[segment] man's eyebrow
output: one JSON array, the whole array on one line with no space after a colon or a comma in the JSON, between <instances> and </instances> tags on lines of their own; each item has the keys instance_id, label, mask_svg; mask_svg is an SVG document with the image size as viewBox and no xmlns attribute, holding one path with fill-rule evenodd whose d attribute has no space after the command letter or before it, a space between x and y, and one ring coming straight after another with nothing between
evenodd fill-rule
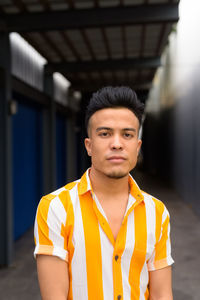
<instances>
[{"instance_id":1,"label":"man's eyebrow","mask_svg":"<svg viewBox=\"0 0 200 300\"><path fill-rule=\"evenodd\" d=\"M96 132L103 130L113 130L109 127L98 127L96 130Z\"/></svg>"},{"instance_id":2,"label":"man's eyebrow","mask_svg":"<svg viewBox=\"0 0 200 300\"><path fill-rule=\"evenodd\" d=\"M98 132L102 130L112 130L112 128L108 127L98 127L96 130L96 132ZM124 128L121 130L126 131L131 131L136 132L136 129L131 127L132 128Z\"/></svg>"},{"instance_id":3,"label":"man's eyebrow","mask_svg":"<svg viewBox=\"0 0 200 300\"><path fill-rule=\"evenodd\" d=\"M123 128L123 131L131 131L136 132L136 129L134 128Z\"/></svg>"}]
</instances>

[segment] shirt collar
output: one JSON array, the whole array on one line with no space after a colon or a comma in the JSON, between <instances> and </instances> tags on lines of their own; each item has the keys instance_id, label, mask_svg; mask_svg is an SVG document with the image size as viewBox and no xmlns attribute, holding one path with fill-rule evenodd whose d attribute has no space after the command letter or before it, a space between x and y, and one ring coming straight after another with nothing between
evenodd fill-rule
<instances>
[{"instance_id":1,"label":"shirt collar","mask_svg":"<svg viewBox=\"0 0 200 300\"><path fill-rule=\"evenodd\" d=\"M78 194L81 195L82 195L88 192L89 191L93 192L92 191L92 187L91 182L89 177L89 173L90 169L89 167L87 170L82 176L78 185Z\"/></svg>"},{"instance_id":2,"label":"shirt collar","mask_svg":"<svg viewBox=\"0 0 200 300\"><path fill-rule=\"evenodd\" d=\"M128 179L129 181L130 193L132 197L134 197L137 202L143 201L144 199L144 197L141 190L134 179L133 178L129 173L129 179Z\"/></svg>"},{"instance_id":3,"label":"shirt collar","mask_svg":"<svg viewBox=\"0 0 200 300\"><path fill-rule=\"evenodd\" d=\"M82 195L88 192L89 190L92 194L93 192L91 182L89 176L90 167L82 176L78 186L78 194L81 195ZM130 191L131 196L138 202L140 202L144 200L144 197L139 187L131 175L129 173L129 180L128 178L129 183Z\"/></svg>"}]
</instances>

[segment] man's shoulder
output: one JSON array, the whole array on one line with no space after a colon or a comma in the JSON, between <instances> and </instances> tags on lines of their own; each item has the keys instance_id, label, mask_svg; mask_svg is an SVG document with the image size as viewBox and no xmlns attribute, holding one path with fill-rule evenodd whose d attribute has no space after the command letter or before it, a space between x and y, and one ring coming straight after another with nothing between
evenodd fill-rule
<instances>
[{"instance_id":1,"label":"man's shoulder","mask_svg":"<svg viewBox=\"0 0 200 300\"><path fill-rule=\"evenodd\" d=\"M80 181L80 179L79 179L75 181L73 181L71 182L66 184L64 187L64 188L69 191L72 190L76 185L77 187L77 185Z\"/></svg>"},{"instance_id":2,"label":"man's shoulder","mask_svg":"<svg viewBox=\"0 0 200 300\"><path fill-rule=\"evenodd\" d=\"M58 198L62 200L63 198L67 198L69 194L69 193L74 187L75 189L77 185L79 181L80 180L78 180L68 183L62 187L49 193L49 194L44 195L41 200L43 199L47 201L50 201L50 203L53 199Z\"/></svg>"},{"instance_id":3,"label":"man's shoulder","mask_svg":"<svg viewBox=\"0 0 200 300\"><path fill-rule=\"evenodd\" d=\"M160 200L152 195L144 191L141 191L143 196L144 196L144 202L147 203L149 203L147 204L153 207L151 208L156 208L156 210L162 214L166 208L165 204Z\"/></svg>"}]
</instances>

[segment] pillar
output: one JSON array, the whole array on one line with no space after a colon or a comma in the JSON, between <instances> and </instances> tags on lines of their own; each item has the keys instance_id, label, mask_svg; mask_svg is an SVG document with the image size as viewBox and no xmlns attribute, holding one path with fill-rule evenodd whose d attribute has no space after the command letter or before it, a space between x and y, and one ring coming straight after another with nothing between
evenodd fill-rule
<instances>
[{"instance_id":1,"label":"pillar","mask_svg":"<svg viewBox=\"0 0 200 300\"><path fill-rule=\"evenodd\" d=\"M13 214L12 191L12 168L11 135L11 116L9 112L9 105L11 98L11 59L10 48L9 33L0 33L0 265L3 266L9 265L12 261L13 257Z\"/></svg>"},{"instance_id":2,"label":"pillar","mask_svg":"<svg viewBox=\"0 0 200 300\"><path fill-rule=\"evenodd\" d=\"M45 68L44 75L44 92L48 95L50 99L49 106L46 108L44 108L43 121L43 175L44 181L43 179L44 185L43 189L45 194L46 194L56 189L56 104L54 100L54 90L53 75L46 72Z\"/></svg>"}]
</instances>

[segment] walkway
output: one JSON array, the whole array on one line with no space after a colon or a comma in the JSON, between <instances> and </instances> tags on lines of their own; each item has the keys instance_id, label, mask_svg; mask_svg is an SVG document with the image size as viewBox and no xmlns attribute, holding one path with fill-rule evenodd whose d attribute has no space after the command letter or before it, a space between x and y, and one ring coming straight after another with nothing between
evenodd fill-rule
<instances>
[{"instance_id":1,"label":"walkway","mask_svg":"<svg viewBox=\"0 0 200 300\"><path fill-rule=\"evenodd\" d=\"M172 240L172 245L173 257L175 261L173 268L173 280L174 300L200 300L200 260L199 256L200 250L200 218L196 216L189 206L181 202L177 194L167 186L148 176L145 176L141 173L137 173L137 180L140 186L142 186L144 190L152 194L163 201L167 206L171 216L171 222L172 232L171 236ZM39 293L35 262L32 255L34 245L33 244L33 231L32 229L16 242L16 255L14 263L8 268L0 269L0 300L37 300L41 299Z\"/></svg>"},{"instance_id":2,"label":"walkway","mask_svg":"<svg viewBox=\"0 0 200 300\"><path fill-rule=\"evenodd\" d=\"M137 173L137 181L140 187L144 187L145 191L153 195L164 202L170 212L171 222L172 255L175 262L173 266L173 290L174 300L200 300L200 224L200 217L196 215L192 209L187 204L182 202L180 198L174 190L158 180L142 173ZM200 200L200 194L199 196L199 202Z\"/></svg>"}]
</instances>

